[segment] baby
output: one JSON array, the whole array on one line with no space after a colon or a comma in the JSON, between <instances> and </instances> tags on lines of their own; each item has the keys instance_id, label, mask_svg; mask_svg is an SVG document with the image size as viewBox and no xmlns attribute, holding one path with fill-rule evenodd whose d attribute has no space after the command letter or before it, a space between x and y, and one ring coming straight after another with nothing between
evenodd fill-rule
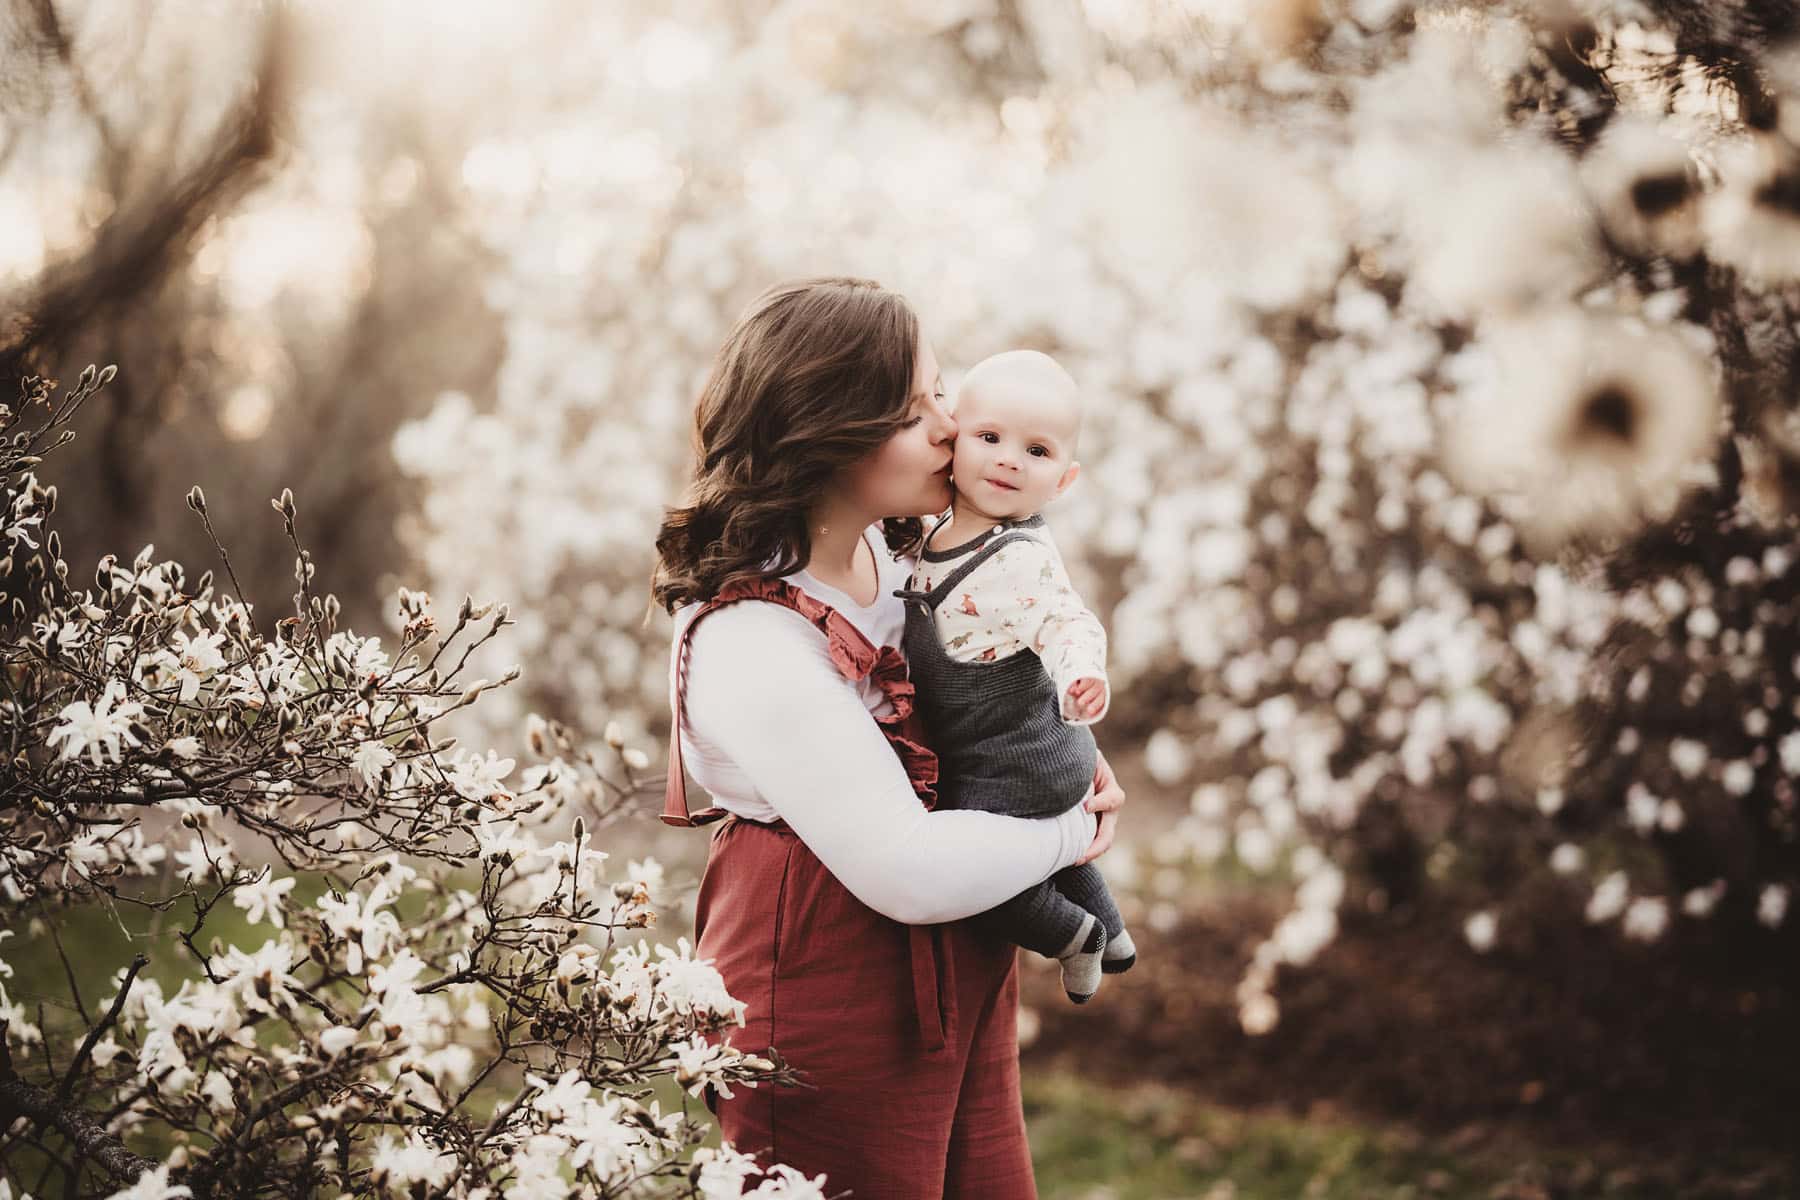
<instances>
[{"instance_id":1,"label":"baby","mask_svg":"<svg viewBox=\"0 0 1800 1200\"><path fill-rule=\"evenodd\" d=\"M1105 670L1106 634L1073 589L1039 510L1074 483L1081 408L1076 382L1051 357L1022 349L994 355L975 365L962 383L957 404L953 507L926 536L907 599L905 646L921 712L941 761L939 796L944 807L982 810L1024 817L1054 816L1082 802L1091 788L1098 753L1088 725L1103 717L1111 700ZM1068 868L978 918L1003 937L1061 962L1065 989L1073 1002L1084 1003L1097 991L1103 973L1122 973L1135 962L1135 949L1099 870L1087 865Z\"/></svg>"}]
</instances>

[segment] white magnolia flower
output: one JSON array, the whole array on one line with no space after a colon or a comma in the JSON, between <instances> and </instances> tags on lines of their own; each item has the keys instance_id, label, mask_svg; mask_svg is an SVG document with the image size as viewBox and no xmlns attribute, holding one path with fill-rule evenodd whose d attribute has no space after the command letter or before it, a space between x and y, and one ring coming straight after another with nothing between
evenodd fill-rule
<instances>
[{"instance_id":1,"label":"white magnolia flower","mask_svg":"<svg viewBox=\"0 0 1800 1200\"><path fill-rule=\"evenodd\" d=\"M643 1148L643 1130L619 1121L621 1105L616 1099L602 1103L589 1098L556 1124L554 1132L571 1143L570 1165L578 1170L586 1168L603 1179L631 1162Z\"/></svg>"},{"instance_id":2,"label":"white magnolia flower","mask_svg":"<svg viewBox=\"0 0 1800 1200\"><path fill-rule=\"evenodd\" d=\"M290 972L293 956L291 949L281 941L271 939L250 955L233 946L220 958L214 960L214 968L221 979L221 986L212 993L199 993L197 1000L212 1000L223 1004L234 992L241 1006L264 1012L288 1009L294 1002L293 989L302 986ZM213 1013L213 1026L235 1028L239 1014L235 1011Z\"/></svg>"},{"instance_id":3,"label":"white magnolia flower","mask_svg":"<svg viewBox=\"0 0 1800 1200\"><path fill-rule=\"evenodd\" d=\"M93 765L102 767L109 757L116 762L124 762L123 747L137 747L141 740L131 730L131 724L143 715L142 704L125 700L124 685L116 678L107 682L99 699L91 704L86 701L75 701L63 707L58 714L59 724L51 730L47 740L50 744L62 743L60 758L69 761L86 750Z\"/></svg>"},{"instance_id":4,"label":"white magnolia flower","mask_svg":"<svg viewBox=\"0 0 1800 1200\"><path fill-rule=\"evenodd\" d=\"M199 755L201 748L201 742L194 736L181 736L170 740L167 744L168 750L178 758L185 760L193 760Z\"/></svg>"},{"instance_id":5,"label":"white magnolia flower","mask_svg":"<svg viewBox=\"0 0 1800 1200\"><path fill-rule=\"evenodd\" d=\"M1312 961L1322 949L1334 939L1338 930L1338 918L1334 909L1302 907L1288 913L1280 920L1271 935L1271 939L1278 949L1283 960L1294 965L1304 965Z\"/></svg>"},{"instance_id":6,"label":"white magnolia flower","mask_svg":"<svg viewBox=\"0 0 1800 1200\"><path fill-rule=\"evenodd\" d=\"M112 1193L108 1200L184 1200L193 1194L187 1186L171 1184L168 1179L170 1167L164 1163L144 1173L129 1187Z\"/></svg>"},{"instance_id":7,"label":"white magnolia flower","mask_svg":"<svg viewBox=\"0 0 1800 1200\"><path fill-rule=\"evenodd\" d=\"M225 1114L231 1112L236 1106L236 1101L232 1093L228 1079L223 1071L213 1070L206 1075L200 1087L200 1094L214 1114Z\"/></svg>"},{"instance_id":8,"label":"white magnolia flower","mask_svg":"<svg viewBox=\"0 0 1800 1200\"><path fill-rule=\"evenodd\" d=\"M1552 870L1561 875L1571 875L1577 873L1585 866L1586 856L1582 848L1574 843L1565 842L1558 845L1552 852L1549 862Z\"/></svg>"},{"instance_id":9,"label":"white magnolia flower","mask_svg":"<svg viewBox=\"0 0 1800 1200\"><path fill-rule=\"evenodd\" d=\"M1483 910L1470 915L1464 922L1464 934L1467 942L1477 953L1485 953L1492 949L1496 942L1497 934L1497 919L1491 910Z\"/></svg>"},{"instance_id":10,"label":"white magnolia flower","mask_svg":"<svg viewBox=\"0 0 1800 1200\"><path fill-rule=\"evenodd\" d=\"M1256 1037L1270 1032L1279 1021L1279 1006L1271 995L1265 991L1257 991L1240 1000L1239 1017L1240 1025L1248 1036Z\"/></svg>"},{"instance_id":11,"label":"white magnolia flower","mask_svg":"<svg viewBox=\"0 0 1800 1200\"><path fill-rule=\"evenodd\" d=\"M625 876L629 880L640 883L645 891L655 894L663 889L665 876L664 869L658 860L652 857L647 857L642 860L628 860Z\"/></svg>"},{"instance_id":12,"label":"white magnolia flower","mask_svg":"<svg viewBox=\"0 0 1800 1200\"><path fill-rule=\"evenodd\" d=\"M335 1025L320 1033L316 1042L322 1054L329 1059L338 1057L359 1039L359 1032L353 1028L339 1025Z\"/></svg>"},{"instance_id":13,"label":"white magnolia flower","mask_svg":"<svg viewBox=\"0 0 1800 1200\"><path fill-rule=\"evenodd\" d=\"M661 999L672 1011L683 1014L694 1013L722 1015L742 1025L745 1019L745 1004L731 997L720 974L710 961L693 957L693 945L683 936L674 949L660 944L655 947L658 959L655 965L656 987Z\"/></svg>"},{"instance_id":14,"label":"white magnolia flower","mask_svg":"<svg viewBox=\"0 0 1800 1200\"><path fill-rule=\"evenodd\" d=\"M577 1070L571 1068L553 1082L527 1072L526 1082L540 1091L532 1098L531 1109L551 1117L561 1119L579 1111L592 1087Z\"/></svg>"},{"instance_id":15,"label":"white magnolia flower","mask_svg":"<svg viewBox=\"0 0 1800 1200\"><path fill-rule=\"evenodd\" d=\"M506 1200L563 1200L571 1194L572 1186L564 1177L564 1161L570 1150L568 1141L561 1137L544 1134L536 1134L526 1139L514 1152L509 1162L513 1175L503 1194Z\"/></svg>"},{"instance_id":16,"label":"white magnolia flower","mask_svg":"<svg viewBox=\"0 0 1800 1200\"><path fill-rule=\"evenodd\" d=\"M1246 824L1237 831L1233 845L1234 851L1240 861L1249 869L1258 873L1265 873L1273 866L1277 856L1277 847L1274 839L1265 828L1256 824Z\"/></svg>"},{"instance_id":17,"label":"white magnolia flower","mask_svg":"<svg viewBox=\"0 0 1800 1200\"><path fill-rule=\"evenodd\" d=\"M109 1034L95 1045L90 1052L90 1061L98 1068L104 1068L108 1065L123 1052L123 1047Z\"/></svg>"},{"instance_id":18,"label":"white magnolia flower","mask_svg":"<svg viewBox=\"0 0 1800 1200\"><path fill-rule=\"evenodd\" d=\"M339 899L328 892L318 897L313 904L323 925L336 937L347 942L347 969L353 974L361 974L365 961L384 957L389 945L400 939L401 933L398 919L393 912L384 909L394 898L387 878L375 882L367 896L352 890Z\"/></svg>"},{"instance_id":19,"label":"white magnolia flower","mask_svg":"<svg viewBox=\"0 0 1800 1200\"><path fill-rule=\"evenodd\" d=\"M722 1076L722 1070L740 1061L742 1057L728 1046L712 1043L698 1035L670 1045L676 1082L692 1095L698 1096L706 1086L713 1085L720 1095L728 1099L735 1094Z\"/></svg>"},{"instance_id":20,"label":"white magnolia flower","mask_svg":"<svg viewBox=\"0 0 1800 1200\"><path fill-rule=\"evenodd\" d=\"M1570 281L1588 278L1601 263L1600 247L1568 156L1548 147L1522 142L1503 149L1461 154L1435 192L1413 204L1415 223L1407 232L1415 260L1407 285L1408 299L1431 311L1466 318L1526 309L1538 303L1566 299Z\"/></svg>"},{"instance_id":21,"label":"white magnolia flower","mask_svg":"<svg viewBox=\"0 0 1800 1200\"><path fill-rule=\"evenodd\" d=\"M412 992L415 981L425 972L427 964L408 947L400 950L389 963L373 965L368 974L370 992L380 995L399 992Z\"/></svg>"},{"instance_id":22,"label":"white magnolia flower","mask_svg":"<svg viewBox=\"0 0 1800 1200\"><path fill-rule=\"evenodd\" d=\"M247 920L253 924L266 919L276 928L285 927L284 896L296 886L297 880L291 877L276 880L272 866L265 868L256 881L235 888L232 893L233 904L246 912Z\"/></svg>"},{"instance_id":23,"label":"white magnolia flower","mask_svg":"<svg viewBox=\"0 0 1800 1200\"><path fill-rule=\"evenodd\" d=\"M1789 888L1783 884L1776 883L1766 885L1759 895L1757 917L1762 924L1771 928L1779 927L1785 919L1789 901Z\"/></svg>"},{"instance_id":24,"label":"white magnolia flower","mask_svg":"<svg viewBox=\"0 0 1800 1200\"><path fill-rule=\"evenodd\" d=\"M383 674L389 669L389 657L382 648L379 637L360 638L350 631L341 631L328 638L323 651L327 663L340 663L346 667L349 675L359 680L371 674Z\"/></svg>"},{"instance_id":25,"label":"white magnolia flower","mask_svg":"<svg viewBox=\"0 0 1800 1200\"><path fill-rule=\"evenodd\" d=\"M1623 930L1626 936L1641 941L1657 941L1666 929L1669 921L1668 903L1660 897L1639 897L1632 900L1625 912L1623 922Z\"/></svg>"},{"instance_id":26,"label":"white magnolia flower","mask_svg":"<svg viewBox=\"0 0 1800 1200\"><path fill-rule=\"evenodd\" d=\"M810 1178L786 1164L777 1164L752 1193L747 1193L747 1200L827 1200L827 1177L823 1174Z\"/></svg>"},{"instance_id":27,"label":"white magnolia flower","mask_svg":"<svg viewBox=\"0 0 1800 1200\"><path fill-rule=\"evenodd\" d=\"M1793 194L1796 167L1790 150L1776 137L1758 137L1727 148L1718 158L1722 185L1707 196L1701 215L1708 252L1717 261L1739 268L1746 276L1765 283L1778 284L1800 278L1800 216L1787 198Z\"/></svg>"},{"instance_id":28,"label":"white magnolia flower","mask_svg":"<svg viewBox=\"0 0 1800 1200\"><path fill-rule=\"evenodd\" d=\"M1629 897L1629 883L1624 871L1615 871L1607 876L1596 888L1592 894L1586 908L1586 919L1591 923L1600 923L1611 920L1625 910Z\"/></svg>"},{"instance_id":29,"label":"white magnolia flower","mask_svg":"<svg viewBox=\"0 0 1800 1200\"><path fill-rule=\"evenodd\" d=\"M538 851L537 844L522 828L517 821L509 819L480 820L473 828L477 854L482 861L509 858L516 861Z\"/></svg>"},{"instance_id":30,"label":"white magnolia flower","mask_svg":"<svg viewBox=\"0 0 1800 1200\"><path fill-rule=\"evenodd\" d=\"M360 777L365 788L372 792L378 789L382 774L396 762L396 755L380 741L364 740L358 746L352 760L352 767Z\"/></svg>"},{"instance_id":31,"label":"white magnolia flower","mask_svg":"<svg viewBox=\"0 0 1800 1200\"><path fill-rule=\"evenodd\" d=\"M495 751L489 749L484 756L462 754L454 761L450 782L459 794L472 801L481 802L496 798L506 801L513 800L513 794L505 787L504 782L514 769L515 760L511 758L500 758Z\"/></svg>"},{"instance_id":32,"label":"white magnolia flower","mask_svg":"<svg viewBox=\"0 0 1800 1200\"><path fill-rule=\"evenodd\" d=\"M1466 487L1513 503L1518 529L1534 549L1549 551L1572 538L1624 535L1670 515L1710 458L1718 440L1719 399L1714 366L1674 332L1643 329L1623 320L1598 317L1577 309L1557 309L1495 327L1488 336L1493 371L1463 392L1455 419L1447 423L1446 466Z\"/></svg>"},{"instance_id":33,"label":"white magnolia flower","mask_svg":"<svg viewBox=\"0 0 1800 1200\"><path fill-rule=\"evenodd\" d=\"M412 1184L421 1183L428 1189L440 1187L445 1184L457 1165L455 1156L428 1143L416 1131L401 1143L385 1135L377 1141L371 1164L372 1175L392 1194L413 1195Z\"/></svg>"},{"instance_id":34,"label":"white magnolia flower","mask_svg":"<svg viewBox=\"0 0 1800 1200\"><path fill-rule=\"evenodd\" d=\"M1689 890L1683 897L1682 910L1685 915L1697 918L1709 917L1726 890L1726 882L1722 879L1716 879L1709 885Z\"/></svg>"},{"instance_id":35,"label":"white magnolia flower","mask_svg":"<svg viewBox=\"0 0 1800 1200\"><path fill-rule=\"evenodd\" d=\"M695 1184L703 1200L740 1200L744 1185L750 1178L761 1176L762 1170L754 1158L739 1152L729 1145L718 1147L704 1147L694 1152L693 1163L699 1169Z\"/></svg>"},{"instance_id":36,"label":"white magnolia flower","mask_svg":"<svg viewBox=\"0 0 1800 1200\"><path fill-rule=\"evenodd\" d=\"M1800 730L1784 736L1777 745L1783 771L1789 775L1800 775Z\"/></svg>"},{"instance_id":37,"label":"white magnolia flower","mask_svg":"<svg viewBox=\"0 0 1800 1200\"><path fill-rule=\"evenodd\" d=\"M1709 757L1706 744L1696 739L1682 738L1671 739L1669 747L1669 757L1671 764L1684 778L1693 779L1698 778L1704 771Z\"/></svg>"},{"instance_id":38,"label":"white magnolia flower","mask_svg":"<svg viewBox=\"0 0 1800 1200\"><path fill-rule=\"evenodd\" d=\"M1581 160L1581 176L1611 238L1629 253L1645 255L1659 254L1678 259L1691 258L1700 248L1700 189L1693 158L1685 145L1667 133L1650 117L1623 113L1612 120L1594 148Z\"/></svg>"},{"instance_id":39,"label":"white magnolia flower","mask_svg":"<svg viewBox=\"0 0 1800 1200\"><path fill-rule=\"evenodd\" d=\"M229 847L222 844L215 848L207 846L202 838L194 838L186 849L175 851L174 858L178 865L177 877L188 882L200 882L210 877L223 878L231 873L235 866Z\"/></svg>"},{"instance_id":40,"label":"white magnolia flower","mask_svg":"<svg viewBox=\"0 0 1800 1200\"><path fill-rule=\"evenodd\" d=\"M1627 790L1627 818L1634 830L1640 834L1648 834L1656 827L1662 804L1661 799L1653 794L1640 782L1634 782Z\"/></svg>"},{"instance_id":41,"label":"white magnolia flower","mask_svg":"<svg viewBox=\"0 0 1800 1200\"><path fill-rule=\"evenodd\" d=\"M209 633L194 637L179 628L170 634L170 645L157 653L154 658L156 669L179 683L179 701L184 704L191 703L197 696L201 685L224 665L225 659L220 648L226 639L224 633Z\"/></svg>"},{"instance_id":42,"label":"white magnolia flower","mask_svg":"<svg viewBox=\"0 0 1800 1200\"><path fill-rule=\"evenodd\" d=\"M84 643L89 631L85 624L75 621L61 621L49 618L39 618L33 622L33 634L43 642L47 652L67 654Z\"/></svg>"}]
</instances>

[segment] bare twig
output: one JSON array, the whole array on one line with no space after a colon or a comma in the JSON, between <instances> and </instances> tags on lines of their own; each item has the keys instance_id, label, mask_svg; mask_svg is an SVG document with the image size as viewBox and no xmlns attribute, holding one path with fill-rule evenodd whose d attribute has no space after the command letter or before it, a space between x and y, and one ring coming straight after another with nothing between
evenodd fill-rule
<instances>
[{"instance_id":1,"label":"bare twig","mask_svg":"<svg viewBox=\"0 0 1800 1200\"><path fill-rule=\"evenodd\" d=\"M94 1046L113 1024L122 1010L135 978L148 961L144 954L138 953L134 957L120 986L118 993L108 1011L99 1023L93 1026L79 1048L66 1073L56 1095L57 1104L66 1103L73 1090L76 1080L89 1057Z\"/></svg>"}]
</instances>

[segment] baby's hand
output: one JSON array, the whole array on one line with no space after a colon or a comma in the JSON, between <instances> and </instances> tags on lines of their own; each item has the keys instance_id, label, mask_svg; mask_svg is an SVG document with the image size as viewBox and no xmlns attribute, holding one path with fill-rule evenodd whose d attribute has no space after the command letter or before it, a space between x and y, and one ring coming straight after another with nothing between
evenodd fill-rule
<instances>
[{"instance_id":1,"label":"baby's hand","mask_svg":"<svg viewBox=\"0 0 1800 1200\"><path fill-rule=\"evenodd\" d=\"M1075 681L1067 690L1063 698L1062 713L1064 719L1090 720L1096 718L1105 708L1107 696L1107 682L1101 677L1085 677Z\"/></svg>"}]
</instances>

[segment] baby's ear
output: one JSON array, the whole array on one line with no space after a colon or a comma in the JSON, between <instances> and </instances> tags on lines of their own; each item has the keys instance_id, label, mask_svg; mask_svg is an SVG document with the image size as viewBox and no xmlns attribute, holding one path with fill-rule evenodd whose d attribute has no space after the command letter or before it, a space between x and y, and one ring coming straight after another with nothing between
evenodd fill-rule
<instances>
[{"instance_id":1,"label":"baby's ear","mask_svg":"<svg viewBox=\"0 0 1800 1200\"><path fill-rule=\"evenodd\" d=\"M1058 482L1055 493L1056 496L1061 496L1076 479L1080 472L1080 462L1072 461Z\"/></svg>"}]
</instances>

